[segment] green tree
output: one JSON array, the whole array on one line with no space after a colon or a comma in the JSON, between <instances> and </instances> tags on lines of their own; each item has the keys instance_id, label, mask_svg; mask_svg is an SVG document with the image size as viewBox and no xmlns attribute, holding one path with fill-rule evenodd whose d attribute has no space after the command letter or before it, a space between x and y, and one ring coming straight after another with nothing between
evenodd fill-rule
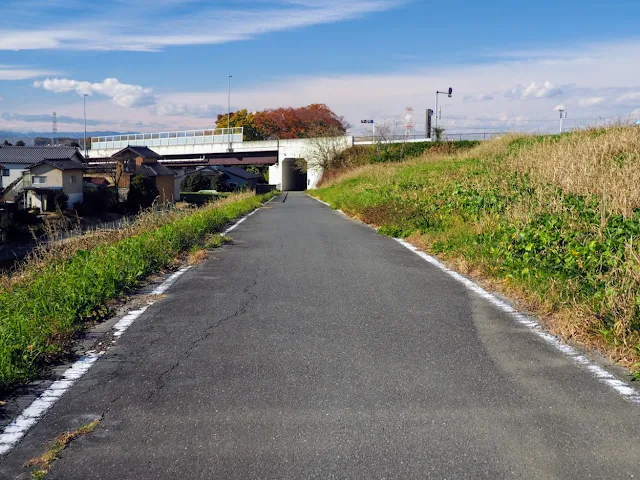
<instances>
[{"instance_id":1,"label":"green tree","mask_svg":"<svg viewBox=\"0 0 640 480\"><path fill-rule=\"evenodd\" d=\"M152 178L141 175L137 175L131 179L127 200L128 208L136 213L142 209L149 208L157 197L159 193Z\"/></svg>"},{"instance_id":2,"label":"green tree","mask_svg":"<svg viewBox=\"0 0 640 480\"><path fill-rule=\"evenodd\" d=\"M442 127L436 127L435 129L434 127L435 140L438 142L440 142L445 131L446 130Z\"/></svg>"},{"instance_id":3,"label":"green tree","mask_svg":"<svg viewBox=\"0 0 640 480\"><path fill-rule=\"evenodd\" d=\"M267 166L250 165L246 167L246 171L251 172L257 174L262 176L262 177L261 181L264 183L268 183L269 173L269 167Z\"/></svg>"},{"instance_id":4,"label":"green tree","mask_svg":"<svg viewBox=\"0 0 640 480\"><path fill-rule=\"evenodd\" d=\"M5 140L3 144L5 146L12 146L12 144L6 140Z\"/></svg>"},{"instance_id":5,"label":"green tree","mask_svg":"<svg viewBox=\"0 0 640 480\"><path fill-rule=\"evenodd\" d=\"M20 140L16 142L16 146L20 146L21 147L26 146L25 142L21 140Z\"/></svg>"},{"instance_id":6,"label":"green tree","mask_svg":"<svg viewBox=\"0 0 640 480\"><path fill-rule=\"evenodd\" d=\"M181 192L197 192L203 190L207 190L216 189L217 185L217 177L205 175L200 172L197 172L184 178L181 183Z\"/></svg>"},{"instance_id":7,"label":"green tree","mask_svg":"<svg viewBox=\"0 0 640 480\"><path fill-rule=\"evenodd\" d=\"M228 124L232 128L239 127L243 127L243 139L246 141L254 141L267 139L258 130L255 121L255 114L248 112L247 109L243 109L236 112L232 112L230 117L228 120L228 114L219 114L217 118L216 128L227 128Z\"/></svg>"}]
</instances>

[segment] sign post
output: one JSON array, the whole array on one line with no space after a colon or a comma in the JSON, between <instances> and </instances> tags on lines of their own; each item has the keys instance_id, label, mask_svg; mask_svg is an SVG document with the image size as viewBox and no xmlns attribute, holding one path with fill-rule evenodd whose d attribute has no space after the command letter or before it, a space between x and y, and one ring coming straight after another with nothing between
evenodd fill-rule
<instances>
[{"instance_id":1,"label":"sign post","mask_svg":"<svg viewBox=\"0 0 640 480\"><path fill-rule=\"evenodd\" d=\"M361 124L371 124L372 126L372 142L375 138L375 125L374 120L361 120Z\"/></svg>"}]
</instances>

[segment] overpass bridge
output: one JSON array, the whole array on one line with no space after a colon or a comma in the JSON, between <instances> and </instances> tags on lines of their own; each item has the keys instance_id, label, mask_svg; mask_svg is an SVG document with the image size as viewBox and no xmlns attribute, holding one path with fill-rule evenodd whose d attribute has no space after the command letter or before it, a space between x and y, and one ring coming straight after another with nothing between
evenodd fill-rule
<instances>
[{"instance_id":1,"label":"overpass bridge","mask_svg":"<svg viewBox=\"0 0 640 480\"><path fill-rule=\"evenodd\" d=\"M318 148L317 139L274 139L258 141L243 141L243 127L230 128L134 134L92 137L87 160L109 157L128 146L146 146L165 158L162 163L172 167L199 165L251 165L256 164L269 165L269 182L281 186L284 177L289 178L296 159L310 159L314 154L314 150ZM352 136L327 138L332 144L332 148L345 150L351 146L378 143L381 139L369 138L356 138ZM310 162L306 178L306 188L315 188L322 177L322 169ZM428 139L405 139L407 142L424 141ZM400 140L394 139L388 143L396 143Z\"/></svg>"}]
</instances>

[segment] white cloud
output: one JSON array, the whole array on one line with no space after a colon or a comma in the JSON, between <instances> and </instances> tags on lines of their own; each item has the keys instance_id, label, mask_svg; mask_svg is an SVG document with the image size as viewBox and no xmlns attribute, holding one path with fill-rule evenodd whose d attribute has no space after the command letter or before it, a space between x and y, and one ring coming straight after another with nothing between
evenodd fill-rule
<instances>
[{"instance_id":1,"label":"white cloud","mask_svg":"<svg viewBox=\"0 0 640 480\"><path fill-rule=\"evenodd\" d=\"M56 74L56 72L49 70L35 69L27 67L14 66L10 65L0 65L0 80L22 80L29 79Z\"/></svg>"},{"instance_id":2,"label":"white cloud","mask_svg":"<svg viewBox=\"0 0 640 480\"><path fill-rule=\"evenodd\" d=\"M102 82L94 83L63 78L54 78L34 82L34 87L40 88L57 93L76 92L79 96L96 94L109 97L117 105L125 107L140 107L154 104L156 100L152 93L152 89L136 85L120 83L118 79L114 78L107 78Z\"/></svg>"},{"instance_id":3,"label":"white cloud","mask_svg":"<svg viewBox=\"0 0 640 480\"><path fill-rule=\"evenodd\" d=\"M601 104L605 101L605 97L601 96L596 96L594 97L590 97L582 98L578 99L578 105L581 107L590 107Z\"/></svg>"},{"instance_id":4,"label":"white cloud","mask_svg":"<svg viewBox=\"0 0 640 480\"><path fill-rule=\"evenodd\" d=\"M640 105L640 92L629 92L622 95L617 98L616 102L620 104L631 105L635 106L636 105Z\"/></svg>"},{"instance_id":5,"label":"white cloud","mask_svg":"<svg viewBox=\"0 0 640 480\"><path fill-rule=\"evenodd\" d=\"M83 17L84 5L79 4L72 21L59 22L57 14L45 11L37 19L39 24L20 22L20 16L28 17L30 12L24 12L16 1L15 9L19 18L14 18L15 24L34 25L20 30L0 28L0 50L55 49L96 50L125 50L156 51L168 46L218 44L247 39L267 33L348 20L400 6L406 0L351 0L347 2L340 0L274 0L270 2L257 2L239 1L227 3L183 0L167 1L147 1L125 2L121 0L105 0L94 4L87 15ZM176 6L181 3L185 3L179 11ZM7 9L16 15L10 5Z\"/></svg>"},{"instance_id":6,"label":"white cloud","mask_svg":"<svg viewBox=\"0 0 640 480\"><path fill-rule=\"evenodd\" d=\"M507 97L521 100L536 99L551 98L562 94L563 90L546 81L541 84L537 84L535 81L526 86L519 85L505 92Z\"/></svg>"},{"instance_id":7,"label":"white cloud","mask_svg":"<svg viewBox=\"0 0 640 480\"><path fill-rule=\"evenodd\" d=\"M558 104L560 105L556 105L553 109L555 111L566 110L566 106L563 104Z\"/></svg>"},{"instance_id":8,"label":"white cloud","mask_svg":"<svg viewBox=\"0 0 640 480\"><path fill-rule=\"evenodd\" d=\"M443 118L439 123L451 132L469 132L520 130L534 132L557 131L558 115L552 109L560 103L571 112L565 124L569 128L627 117L632 110L640 107L640 102L627 104L607 101L597 105L581 107L579 112L572 113L581 98L602 97L606 99L633 98L635 92L640 92L640 62L628 62L640 49L640 39L634 43L607 44L606 48L589 46L579 46L559 53L549 52L549 57L510 59L501 58L476 64L430 65L425 68L375 74L342 74L331 72L323 76L303 76L273 79L270 83L259 78L234 90L232 100L236 108L246 108L251 111L282 106L298 106L323 102L354 125L354 132L366 131L359 124L361 118L373 118L377 123L388 119L403 122L405 106L415 107L415 134L424 132L424 109L434 108L433 92L445 86L454 87L454 98L440 97ZM227 89L225 83L219 90L199 91L176 91L157 95L156 105L131 111L110 101L94 99L87 106L89 118L99 115L104 122L99 128L124 131L159 131L210 128L215 124L216 105L227 105ZM531 79L551 79L564 90L563 97L540 98L535 101L518 101L493 92L511 91L515 85L531 85ZM56 99L45 107L41 98L23 100L19 113L36 114L51 110L73 117L82 117L82 97L69 97L68 104ZM493 100L482 102L465 102L464 97L477 97L484 94L494 96ZM47 129L51 126L43 121L40 128L31 123L29 127ZM555 64L556 59L560 54L563 60ZM4 101L12 101L7 94ZM18 128L17 120L12 126Z\"/></svg>"},{"instance_id":9,"label":"white cloud","mask_svg":"<svg viewBox=\"0 0 640 480\"><path fill-rule=\"evenodd\" d=\"M216 118L218 114L224 112L226 108L220 105L214 104L198 104L176 103L169 102L153 106L150 111L153 115L162 116L178 116L204 118Z\"/></svg>"},{"instance_id":10,"label":"white cloud","mask_svg":"<svg viewBox=\"0 0 640 480\"><path fill-rule=\"evenodd\" d=\"M481 102L490 101L494 99L493 95L481 93L482 94L472 95L468 95L463 97L464 102Z\"/></svg>"}]
</instances>

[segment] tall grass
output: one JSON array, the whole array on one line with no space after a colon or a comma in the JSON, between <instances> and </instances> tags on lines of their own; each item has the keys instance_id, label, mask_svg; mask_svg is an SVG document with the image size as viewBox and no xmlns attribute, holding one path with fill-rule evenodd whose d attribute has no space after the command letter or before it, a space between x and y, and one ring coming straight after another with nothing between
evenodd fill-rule
<instances>
[{"instance_id":1,"label":"tall grass","mask_svg":"<svg viewBox=\"0 0 640 480\"><path fill-rule=\"evenodd\" d=\"M138 284L145 277L171 265L177 256L195 246L203 243L208 235L217 232L234 219L256 208L271 195L257 196L244 194L188 212L170 211L163 214L149 213L127 228L107 233L97 233L59 244L35 254L15 275L4 277L0 289L0 391L32 378L47 359L64 352L70 338L86 320L102 316L106 310L106 302Z\"/></svg>"},{"instance_id":2,"label":"tall grass","mask_svg":"<svg viewBox=\"0 0 640 480\"><path fill-rule=\"evenodd\" d=\"M602 206L607 213L619 213L629 218L635 209L640 208L640 128L619 125L611 127L585 130L559 136L523 137L513 142L508 152L509 169L529 173L535 182L556 185L565 191L584 196L596 196L603 200Z\"/></svg>"},{"instance_id":3,"label":"tall grass","mask_svg":"<svg viewBox=\"0 0 640 480\"><path fill-rule=\"evenodd\" d=\"M369 165L350 170L331 180L314 194L338 208L380 228L380 233L405 237L442 258L461 271L479 276L496 288L522 300L525 306L543 315L552 329L566 338L578 339L629 365L640 362L640 197L637 186L640 180L640 130L631 127L615 126L605 129L593 129L556 136L506 136L455 155L426 156L392 165Z\"/></svg>"}]
</instances>

